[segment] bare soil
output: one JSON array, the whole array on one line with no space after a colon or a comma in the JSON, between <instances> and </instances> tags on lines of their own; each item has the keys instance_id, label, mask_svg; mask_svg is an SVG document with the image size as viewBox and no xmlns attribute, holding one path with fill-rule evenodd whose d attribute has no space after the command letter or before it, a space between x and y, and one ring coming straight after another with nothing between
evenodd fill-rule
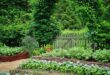
<instances>
[{"instance_id":1,"label":"bare soil","mask_svg":"<svg viewBox=\"0 0 110 75\"><path fill-rule=\"evenodd\" d=\"M7 72L11 70L14 70L18 68L20 64L28 60L29 59L21 59L23 60L18 60L10 62L0 62L0 72Z\"/></svg>"},{"instance_id":2,"label":"bare soil","mask_svg":"<svg viewBox=\"0 0 110 75\"><path fill-rule=\"evenodd\" d=\"M11 74L15 75L15 74L19 73L17 74L23 75L27 74L28 75L76 75L72 73L64 73L53 71L45 71L41 70L43 71L37 70L26 70L18 69L16 70L11 72Z\"/></svg>"}]
</instances>

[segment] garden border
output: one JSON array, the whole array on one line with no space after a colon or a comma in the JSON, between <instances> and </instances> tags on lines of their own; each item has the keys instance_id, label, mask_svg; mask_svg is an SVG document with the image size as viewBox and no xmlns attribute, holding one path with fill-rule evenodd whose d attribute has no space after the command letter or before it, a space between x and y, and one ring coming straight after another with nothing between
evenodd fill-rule
<instances>
[{"instance_id":1,"label":"garden border","mask_svg":"<svg viewBox=\"0 0 110 75\"><path fill-rule=\"evenodd\" d=\"M17 60L22 59L29 58L29 53L25 51L20 53L19 53L13 56L0 56L0 62L8 62Z\"/></svg>"},{"instance_id":2,"label":"garden border","mask_svg":"<svg viewBox=\"0 0 110 75\"><path fill-rule=\"evenodd\" d=\"M100 66L109 67L110 67L110 63L104 63L93 61L80 60L73 58L68 58L54 57L46 57L36 56L31 57L36 60L43 60L52 61L61 62L70 61L75 63L80 62L84 64L92 65L92 64Z\"/></svg>"}]
</instances>

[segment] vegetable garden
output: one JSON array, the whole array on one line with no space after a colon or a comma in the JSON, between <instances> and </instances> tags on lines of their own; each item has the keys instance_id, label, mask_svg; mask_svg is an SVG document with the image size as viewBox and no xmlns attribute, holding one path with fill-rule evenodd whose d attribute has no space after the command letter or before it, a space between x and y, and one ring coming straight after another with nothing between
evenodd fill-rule
<instances>
[{"instance_id":1,"label":"vegetable garden","mask_svg":"<svg viewBox=\"0 0 110 75\"><path fill-rule=\"evenodd\" d=\"M54 75L54 73L60 75L110 75L110 18L109 20L110 12L110 1L108 0L91 0L93 1L87 0L18 0L2 0L4 1L0 1L0 61L1 63L6 62L10 62L21 59L28 59L28 60L20 65L17 69L13 70L9 70L10 74L15 74L24 75L28 73L28 75L46 75L44 74L51 75L49 74Z\"/></svg>"}]
</instances>

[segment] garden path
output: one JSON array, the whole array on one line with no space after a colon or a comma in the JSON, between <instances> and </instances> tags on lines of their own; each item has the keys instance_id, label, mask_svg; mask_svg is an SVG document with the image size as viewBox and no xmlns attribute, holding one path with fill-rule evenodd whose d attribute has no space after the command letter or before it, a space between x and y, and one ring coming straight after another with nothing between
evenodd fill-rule
<instances>
[{"instance_id":1,"label":"garden path","mask_svg":"<svg viewBox=\"0 0 110 75\"><path fill-rule=\"evenodd\" d=\"M0 72L7 72L11 70L17 69L21 63L22 63L28 60L29 59L20 59L22 60L18 60L10 62L0 62Z\"/></svg>"}]
</instances>

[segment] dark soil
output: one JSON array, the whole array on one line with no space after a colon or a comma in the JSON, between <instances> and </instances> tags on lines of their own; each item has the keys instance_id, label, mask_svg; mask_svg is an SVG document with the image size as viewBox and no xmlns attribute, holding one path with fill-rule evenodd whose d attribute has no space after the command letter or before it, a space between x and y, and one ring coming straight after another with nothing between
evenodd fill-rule
<instances>
[{"instance_id":1,"label":"dark soil","mask_svg":"<svg viewBox=\"0 0 110 75\"><path fill-rule=\"evenodd\" d=\"M13 75L17 74L22 75L26 75L24 74L31 75L76 75L72 73L64 73L53 71L46 71L40 70L42 71L38 70L34 70L30 69L32 70L28 70L16 69L18 70L10 71L10 74Z\"/></svg>"},{"instance_id":2,"label":"dark soil","mask_svg":"<svg viewBox=\"0 0 110 75\"><path fill-rule=\"evenodd\" d=\"M88 61L80 60L72 58L72 59L67 58L55 57L43 57L39 56L35 56L31 58L38 60L42 60L53 61L59 62L70 61L75 63L78 62L82 62L80 63L91 65L92 64L101 66L110 67L110 63L104 63L92 61Z\"/></svg>"}]
</instances>

